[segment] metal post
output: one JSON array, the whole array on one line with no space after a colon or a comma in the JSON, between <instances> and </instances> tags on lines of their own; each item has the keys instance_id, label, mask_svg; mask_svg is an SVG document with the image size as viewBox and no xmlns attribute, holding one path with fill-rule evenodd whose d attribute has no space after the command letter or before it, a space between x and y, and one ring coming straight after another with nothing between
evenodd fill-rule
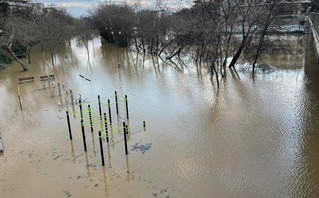
<instances>
[{"instance_id":1,"label":"metal post","mask_svg":"<svg viewBox=\"0 0 319 198\"><path fill-rule=\"evenodd\" d=\"M110 100L108 98L108 103L109 117L109 121L111 125L112 123L111 110Z\"/></svg>"},{"instance_id":2,"label":"metal post","mask_svg":"<svg viewBox=\"0 0 319 198\"><path fill-rule=\"evenodd\" d=\"M67 120L69 132L70 140L72 140L71 126L70 125L69 113L70 112L66 111Z\"/></svg>"},{"instance_id":3,"label":"metal post","mask_svg":"<svg viewBox=\"0 0 319 198\"><path fill-rule=\"evenodd\" d=\"M126 109L127 119L129 119L128 106L128 102L127 95L125 95Z\"/></svg>"},{"instance_id":4,"label":"metal post","mask_svg":"<svg viewBox=\"0 0 319 198\"><path fill-rule=\"evenodd\" d=\"M21 112L22 110L22 105L21 98L19 90L19 88L17 85L17 90L18 98L20 106Z\"/></svg>"},{"instance_id":5,"label":"metal post","mask_svg":"<svg viewBox=\"0 0 319 198\"><path fill-rule=\"evenodd\" d=\"M115 96L116 106L116 110L117 116L119 114L118 107L118 100L117 91L115 91Z\"/></svg>"},{"instance_id":6,"label":"metal post","mask_svg":"<svg viewBox=\"0 0 319 198\"><path fill-rule=\"evenodd\" d=\"M81 119L83 119L82 107L82 103L80 102L82 102L80 98L79 102L80 110Z\"/></svg>"},{"instance_id":7,"label":"metal post","mask_svg":"<svg viewBox=\"0 0 319 198\"><path fill-rule=\"evenodd\" d=\"M128 153L127 146L126 133L126 125L124 121L123 124L123 133L124 137L125 151L126 156Z\"/></svg>"},{"instance_id":8,"label":"metal post","mask_svg":"<svg viewBox=\"0 0 319 198\"><path fill-rule=\"evenodd\" d=\"M119 58L119 48L118 39L116 39L117 51L117 57L118 67L120 67Z\"/></svg>"},{"instance_id":9,"label":"metal post","mask_svg":"<svg viewBox=\"0 0 319 198\"><path fill-rule=\"evenodd\" d=\"M143 121L143 126L145 129L146 126L145 121Z\"/></svg>"},{"instance_id":10,"label":"metal post","mask_svg":"<svg viewBox=\"0 0 319 198\"><path fill-rule=\"evenodd\" d=\"M61 92L60 83L59 81L57 82L58 86L59 96L61 96Z\"/></svg>"},{"instance_id":11,"label":"metal post","mask_svg":"<svg viewBox=\"0 0 319 198\"><path fill-rule=\"evenodd\" d=\"M72 89L69 89L70 93L70 97L72 105L74 105L74 99Z\"/></svg>"},{"instance_id":12,"label":"metal post","mask_svg":"<svg viewBox=\"0 0 319 198\"><path fill-rule=\"evenodd\" d=\"M51 93L51 84L50 83L51 79L49 75L48 76L48 85Z\"/></svg>"},{"instance_id":13,"label":"metal post","mask_svg":"<svg viewBox=\"0 0 319 198\"><path fill-rule=\"evenodd\" d=\"M66 118L68 122L69 131L70 139L71 141L72 139L72 135L70 121L69 113L70 112L66 111Z\"/></svg>"},{"instance_id":14,"label":"metal post","mask_svg":"<svg viewBox=\"0 0 319 198\"><path fill-rule=\"evenodd\" d=\"M102 120L102 116L101 107L100 99L100 95L98 95L98 102L99 108L100 120Z\"/></svg>"},{"instance_id":15,"label":"metal post","mask_svg":"<svg viewBox=\"0 0 319 198\"><path fill-rule=\"evenodd\" d=\"M102 142L101 131L99 131L99 138L100 146L101 156L102 162L102 166L104 166L104 160L103 147Z\"/></svg>"},{"instance_id":16,"label":"metal post","mask_svg":"<svg viewBox=\"0 0 319 198\"><path fill-rule=\"evenodd\" d=\"M105 127L106 139L108 143L109 141L108 132L107 121L107 117L105 112L104 115Z\"/></svg>"},{"instance_id":17,"label":"metal post","mask_svg":"<svg viewBox=\"0 0 319 198\"><path fill-rule=\"evenodd\" d=\"M92 118L90 105L88 105L89 117L90 122L91 132L93 132L93 129Z\"/></svg>"},{"instance_id":18,"label":"metal post","mask_svg":"<svg viewBox=\"0 0 319 198\"><path fill-rule=\"evenodd\" d=\"M85 134L84 127L83 119L81 119L82 133L83 139L84 149L85 153L87 151L86 142Z\"/></svg>"}]
</instances>

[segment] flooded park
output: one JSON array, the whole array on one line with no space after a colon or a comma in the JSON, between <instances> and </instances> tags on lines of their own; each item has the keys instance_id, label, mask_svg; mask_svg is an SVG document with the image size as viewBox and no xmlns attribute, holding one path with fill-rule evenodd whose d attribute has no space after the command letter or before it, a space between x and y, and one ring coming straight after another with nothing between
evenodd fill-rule
<instances>
[{"instance_id":1,"label":"flooded park","mask_svg":"<svg viewBox=\"0 0 319 198\"><path fill-rule=\"evenodd\" d=\"M56 64L52 66L50 55L38 46L31 51L32 64L28 65L29 71L23 72L17 62L0 72L0 132L2 137L3 151L0 155L0 198L25 197L166 197L317 197L319 193L319 70L312 45L313 41L311 35L291 36L292 51L264 57L261 61L275 67L271 72L258 71L252 78L250 67L243 62L236 66L237 71L227 71L227 78L222 78L219 89L204 67L200 73L192 60L185 57L181 60L169 61L120 48L119 53L120 68L117 64L117 48L98 37L90 41L89 58L85 47L72 42L71 49L60 49L56 57ZM131 127L127 136L128 156L125 152L122 130L111 133L109 143L103 137L102 144L104 151L105 166L102 167L98 130L91 131L89 125L84 125L86 141L87 153L83 148L82 130L79 116L71 112L70 117L73 139L70 140L66 115L66 111L72 112L79 111L78 101L81 97L85 109L88 103L97 108L97 97L113 99L115 90L121 96L128 95L129 120L116 114L114 105L112 109L113 126L121 127L123 120ZM48 81L40 81L40 76L55 74L49 88ZM34 82L19 83L18 78L34 76ZM18 85L22 104L22 112L19 104L17 88ZM57 88L58 80L63 88L60 97ZM108 113L107 104L101 108L103 113ZM72 104L69 89L73 92L74 104ZM141 124L146 121L145 129ZM98 115L98 108L93 110Z\"/></svg>"}]
</instances>

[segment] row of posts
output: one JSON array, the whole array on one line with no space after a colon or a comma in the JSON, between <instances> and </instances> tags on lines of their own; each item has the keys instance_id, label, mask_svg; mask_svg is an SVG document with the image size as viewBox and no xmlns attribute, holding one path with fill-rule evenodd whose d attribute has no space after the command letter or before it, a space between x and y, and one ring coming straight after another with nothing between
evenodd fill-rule
<instances>
[{"instance_id":1,"label":"row of posts","mask_svg":"<svg viewBox=\"0 0 319 198\"><path fill-rule=\"evenodd\" d=\"M82 135L83 139L84 151L86 152L87 150L85 133L84 126L83 116L81 99L80 98L79 104L80 108L81 122ZM124 121L123 123L123 132L124 138L125 154L128 155L127 141L128 127ZM102 166L104 166L104 157L102 144L102 140L101 131L99 131L99 137L101 154L102 162ZM72 134L70 122L69 113L70 112L66 111L67 120L69 132L70 140L72 140ZM109 142L107 122L107 117L105 112L104 114L104 121L106 136L106 141ZM89 119L91 128L91 132L93 132L93 127L91 109L90 105L88 105ZM111 108L110 101L108 98L108 107L109 115L110 125L112 125ZM99 111L101 123L102 123L102 113L100 99L100 95L98 95L98 99ZM127 95L125 95L126 109L126 114L127 120L129 119L128 108L128 104ZM116 111L117 114L119 114L118 103L118 99L117 92L115 91ZM71 99L73 105L73 98L72 89L70 89ZM144 130L146 126L145 121L144 120L143 124Z\"/></svg>"}]
</instances>

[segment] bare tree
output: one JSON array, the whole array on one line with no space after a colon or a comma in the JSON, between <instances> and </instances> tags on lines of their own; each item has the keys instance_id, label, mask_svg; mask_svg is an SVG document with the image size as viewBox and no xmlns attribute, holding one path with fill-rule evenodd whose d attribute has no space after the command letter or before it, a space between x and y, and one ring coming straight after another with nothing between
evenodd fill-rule
<instances>
[{"instance_id":1,"label":"bare tree","mask_svg":"<svg viewBox=\"0 0 319 198\"><path fill-rule=\"evenodd\" d=\"M0 23L3 33L3 34L0 38L0 44L3 49L17 62L21 65L23 71L28 71L27 67L26 66L16 55L13 51L12 48L13 43L17 41L20 31L25 26L23 22L24 17L27 17L26 13L29 13L32 8L26 7L22 10L17 10L13 8L12 9L8 8L3 12L0 13L2 19Z\"/></svg>"},{"instance_id":2,"label":"bare tree","mask_svg":"<svg viewBox=\"0 0 319 198\"><path fill-rule=\"evenodd\" d=\"M74 23L74 20L64 9L52 8L49 12L39 16L36 20L36 24L39 35L40 40L43 46L49 51L51 58L52 65L54 65L56 52L58 46L65 46L66 43L76 35Z\"/></svg>"},{"instance_id":3,"label":"bare tree","mask_svg":"<svg viewBox=\"0 0 319 198\"><path fill-rule=\"evenodd\" d=\"M76 26L75 24L77 35L78 33L77 39L78 37L78 41L84 45L87 51L88 58L88 60L90 55L89 52L89 41L93 39L96 33L93 28L91 24L86 20L85 19L81 19L76 21Z\"/></svg>"}]
</instances>

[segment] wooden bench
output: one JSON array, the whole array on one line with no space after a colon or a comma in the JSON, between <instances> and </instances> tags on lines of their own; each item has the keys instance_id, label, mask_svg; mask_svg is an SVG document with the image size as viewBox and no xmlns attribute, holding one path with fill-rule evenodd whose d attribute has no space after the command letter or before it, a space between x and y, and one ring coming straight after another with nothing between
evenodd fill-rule
<instances>
[{"instance_id":1,"label":"wooden bench","mask_svg":"<svg viewBox=\"0 0 319 198\"><path fill-rule=\"evenodd\" d=\"M32 76L33 77L28 77L18 78L19 82L20 83L33 81L32 82L34 81L34 77Z\"/></svg>"},{"instance_id":2,"label":"wooden bench","mask_svg":"<svg viewBox=\"0 0 319 198\"><path fill-rule=\"evenodd\" d=\"M0 153L3 152L3 147L2 143L1 134L0 135Z\"/></svg>"},{"instance_id":3,"label":"wooden bench","mask_svg":"<svg viewBox=\"0 0 319 198\"><path fill-rule=\"evenodd\" d=\"M55 79L55 75L53 74L51 75L40 76L40 81L44 81L50 79L48 78Z\"/></svg>"}]
</instances>

